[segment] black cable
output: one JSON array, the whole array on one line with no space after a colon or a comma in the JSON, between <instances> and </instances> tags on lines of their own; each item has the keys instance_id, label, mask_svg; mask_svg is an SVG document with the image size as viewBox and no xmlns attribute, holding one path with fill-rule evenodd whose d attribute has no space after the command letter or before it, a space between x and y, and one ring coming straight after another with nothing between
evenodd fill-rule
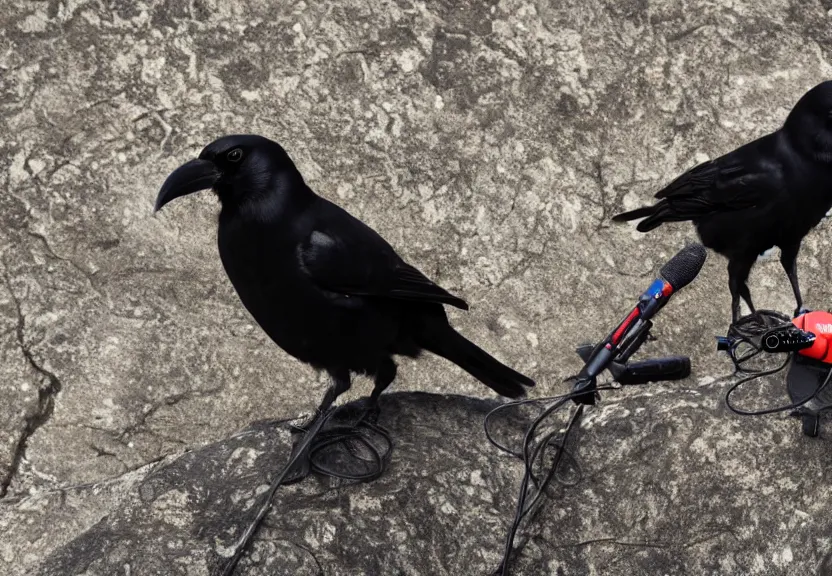
<instances>
[{"instance_id":1,"label":"black cable","mask_svg":"<svg viewBox=\"0 0 832 576\"><path fill-rule=\"evenodd\" d=\"M354 426L338 426L322 432L310 448L309 458L312 472L343 480L370 481L380 477L384 471L394 446L388 430L363 418ZM342 471L337 471L316 460L317 454L327 448L341 443L345 444L349 452L355 457L375 465L370 467L370 471L363 474L352 474ZM366 428L380 437L386 447L380 450L368 439L363 436L360 432L362 428ZM358 443L370 453L372 460L363 459L353 447L354 443Z\"/></svg>"},{"instance_id":2,"label":"black cable","mask_svg":"<svg viewBox=\"0 0 832 576\"><path fill-rule=\"evenodd\" d=\"M735 368L734 374L744 373L749 375L731 386L726 393L725 398L726 406L733 412L740 415L749 416L765 415L796 410L813 399L825 388L832 378L832 369L830 369L825 380L817 390L806 398L798 402L783 406L754 411L738 408L731 403L731 396L742 386L753 380L778 373L787 367L794 357L794 353L788 353L784 362L775 368L767 370L756 370L744 368L743 364L763 353L761 343L769 332L793 324L788 316L774 311L764 310L759 310L733 323L729 329L728 336L731 342L728 352ZM750 350L738 356L737 351L742 344L750 345Z\"/></svg>"},{"instance_id":3,"label":"black cable","mask_svg":"<svg viewBox=\"0 0 832 576\"><path fill-rule=\"evenodd\" d=\"M782 407L771 408L755 411L745 410L734 406L731 402L731 395L735 392L743 385L753 380L781 372L788 365L791 360L791 355L788 355L785 361L779 366L770 370L750 372L738 369L734 373L744 372L749 373L749 376L743 378L730 387L726 393L725 398L726 406L733 412L740 415L762 415L771 414L788 410L792 410L804 404L808 399L798 404Z\"/></svg>"},{"instance_id":4,"label":"black cable","mask_svg":"<svg viewBox=\"0 0 832 576\"><path fill-rule=\"evenodd\" d=\"M762 348L756 348L751 341L744 339L737 339L731 346L728 352L735 367L735 372L741 373L758 374L764 371L743 368L743 364L763 353ZM737 350L743 343L751 347L749 351L737 358Z\"/></svg>"},{"instance_id":5,"label":"black cable","mask_svg":"<svg viewBox=\"0 0 832 576\"><path fill-rule=\"evenodd\" d=\"M738 408L731 404L730 397L740 386L754 379L774 374L783 370L792 360L792 356L790 353L785 361L777 368L767 371L754 373L747 377L742 379L736 383L726 392L725 401L729 409L738 414L748 416L766 415L776 413L796 410L816 397L828 384L832 379L832 370L829 370L824 381L816 391L803 400L788 405L756 411L745 410Z\"/></svg>"},{"instance_id":6,"label":"black cable","mask_svg":"<svg viewBox=\"0 0 832 576\"><path fill-rule=\"evenodd\" d=\"M272 482L263 504L254 519L244 532L235 547L235 552L223 568L221 576L232 576L236 566L263 520L271 505L272 498L288 473L310 445L325 422L331 417L334 410L330 409L319 416L312 424L298 450Z\"/></svg>"},{"instance_id":7,"label":"black cable","mask_svg":"<svg viewBox=\"0 0 832 576\"><path fill-rule=\"evenodd\" d=\"M295 453L272 482L262 505L254 519L246 529L235 546L235 552L222 569L221 576L231 576L269 510L274 495L294 466L308 450L309 472L301 478L292 479L292 483L304 479L310 472L345 480L365 481L377 478L383 473L393 447L392 438L386 429L368 420L366 411L354 424L335 426L322 432L323 426L343 407L331 408L317 417L306 431L303 440ZM352 456L360 458L351 447L355 441L368 450L372 457L371 461L363 460L376 466L364 474L352 474L330 468L316 460L316 456L327 448L344 442ZM385 447L380 450L361 434L361 429L368 429L383 440Z\"/></svg>"},{"instance_id":8,"label":"black cable","mask_svg":"<svg viewBox=\"0 0 832 576\"><path fill-rule=\"evenodd\" d=\"M580 481L581 474L579 465L573 454L566 449L567 442L583 411L582 404L574 411L561 438L556 438L559 434L558 430L545 434L534 444L536 431L546 418L559 410L571 399L586 394L586 390L558 396L508 402L493 409L486 416L484 422L485 433L489 442L500 450L524 461L524 474L520 488L513 521L506 538L506 542L502 561L494 573L501 576L507 576L509 563L515 537L523 520L531 521L540 509L538 505L553 479L566 486L571 486ZM529 424L524 435L521 452L515 451L495 439L490 428L490 423L494 415L518 406L548 403L537 417ZM555 477L564 455L572 461L579 475L575 482L569 483ZM543 468L546 451L550 447L556 450L551 464L541 478L534 473L535 462ZM530 483L536 488L536 492L528 504ZM616 389L612 386L597 387L598 391Z\"/></svg>"}]
</instances>

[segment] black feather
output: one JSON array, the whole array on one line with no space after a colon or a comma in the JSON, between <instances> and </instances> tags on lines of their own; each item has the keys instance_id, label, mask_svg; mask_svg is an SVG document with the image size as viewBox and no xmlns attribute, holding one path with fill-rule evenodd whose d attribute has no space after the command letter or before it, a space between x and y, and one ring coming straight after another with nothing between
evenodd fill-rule
<instances>
[{"instance_id":1,"label":"black feather","mask_svg":"<svg viewBox=\"0 0 832 576\"><path fill-rule=\"evenodd\" d=\"M733 316L737 318L740 296L754 309L745 282L758 254L776 246L780 247L783 255L781 261L790 279L799 308L802 302L797 282L796 259L802 240L832 206L832 125L826 120L832 113L832 81L827 81L810 90L795 106L783 127L718 158L698 165L684 173L655 194L657 203L613 216L617 222L644 218L637 226L638 231L647 232L669 222L692 221L704 245L729 258L729 284L732 295Z\"/></svg>"},{"instance_id":2,"label":"black feather","mask_svg":"<svg viewBox=\"0 0 832 576\"><path fill-rule=\"evenodd\" d=\"M394 355L418 356L422 350L432 351L454 362L500 394L516 398L535 382L507 367L462 337L449 324L443 304L468 310L468 303L436 284L415 267L405 262L379 234L338 206L311 191L285 151L276 143L258 136L228 136L208 145L196 163L189 164L188 172L168 180L160 205L183 192L172 189L180 182L189 192L210 181L223 206L219 220L218 244L222 263L244 306L276 344L298 360L330 372L336 385L326 398L322 408L349 387L351 373L375 375L374 399L395 379Z\"/></svg>"}]
</instances>

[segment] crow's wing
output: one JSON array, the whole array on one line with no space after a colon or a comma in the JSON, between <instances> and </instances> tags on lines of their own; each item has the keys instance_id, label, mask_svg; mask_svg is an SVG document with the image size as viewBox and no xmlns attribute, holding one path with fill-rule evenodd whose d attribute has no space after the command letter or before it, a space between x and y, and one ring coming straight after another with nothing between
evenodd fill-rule
<instances>
[{"instance_id":1,"label":"crow's wing","mask_svg":"<svg viewBox=\"0 0 832 576\"><path fill-rule=\"evenodd\" d=\"M772 148L777 144L767 137L748 144L728 154L697 166L686 172L657 193L655 197L665 203L675 219L697 219L712 213L746 209L773 201L783 192L783 169Z\"/></svg>"},{"instance_id":2,"label":"crow's wing","mask_svg":"<svg viewBox=\"0 0 832 576\"><path fill-rule=\"evenodd\" d=\"M406 263L380 235L339 207L322 199L316 206L311 233L299 243L297 252L302 269L319 287L332 292L350 295L410 300L446 304L467 310L467 303L434 283L414 267Z\"/></svg>"}]
</instances>

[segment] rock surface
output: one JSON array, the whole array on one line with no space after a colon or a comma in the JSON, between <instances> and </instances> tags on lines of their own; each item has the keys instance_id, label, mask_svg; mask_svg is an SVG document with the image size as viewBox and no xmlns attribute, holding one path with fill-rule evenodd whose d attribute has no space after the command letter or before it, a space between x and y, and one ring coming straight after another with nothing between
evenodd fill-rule
<instances>
[{"instance_id":1,"label":"rock surface","mask_svg":"<svg viewBox=\"0 0 832 576\"><path fill-rule=\"evenodd\" d=\"M801 437L795 420L778 419L730 420L708 389L664 389L624 394L606 393L603 405L586 413L575 443L582 474L577 486L556 488L536 520L522 529L520 537L532 536L513 564L514 575L630 574L832 574L828 565L830 514L826 468L829 443ZM390 430L396 444L387 473L372 483L351 483L316 477L278 489L271 512L250 551L236 568L237 576L341 574L488 574L498 565L522 472L520 462L495 450L485 439L481 422L494 401L416 393L396 393L385 397L380 423ZM108 576L114 574L213 575L232 552L232 546L256 512L268 483L289 455L289 436L285 424L259 423L220 442L152 464L110 482L70 488L7 501L0 510L2 542L29 540L29 549L17 553L0 544L8 576ZM518 414L497 423L502 434L520 431ZM551 421L555 429L567 422L565 411ZM37 533L48 522L54 528L47 534Z\"/></svg>"},{"instance_id":2,"label":"rock surface","mask_svg":"<svg viewBox=\"0 0 832 576\"><path fill-rule=\"evenodd\" d=\"M165 174L220 134L257 131L284 144L313 188L376 228L414 265L471 303L471 312L450 311L452 322L480 345L539 382L535 395L560 392L560 380L578 367L574 344L604 335L655 273L694 233L687 224L671 225L647 237L608 222L613 212L640 204L682 170L778 127L801 94L832 74L832 4L827 0L734 1L572 0L557 3L527 0L270 2L69 0L7 3L0 15L0 494L1 574L37 565L44 545L60 546L102 521L152 469L149 462L174 462L186 449L213 450L251 422L310 411L328 383L275 348L245 312L225 278L214 246L216 203L203 193L154 218L152 203ZM690 353L695 377L687 384L713 408L688 415L704 450L726 442L725 426L744 431L731 441L748 447L734 468L742 479L776 477L789 489L809 481L804 467L818 472L826 439L806 443L790 428L781 436L782 459L767 463L767 443L785 424L772 417L749 423L719 411L726 361L714 353L712 335L724 333L730 315L725 262L712 255L697 281L680 293L656 322L654 353ZM655 508L668 548L636 548L608 543L562 549L596 566L663 555L685 558L688 571L729 557L777 574L816 565L830 543L822 538L824 509L811 509L804 524L783 521L798 545L776 557L765 505L751 498L748 514L761 520L702 544L686 545L717 532L686 532L678 508ZM403 361L394 389L487 396L488 390L441 359ZM829 226L826 221L805 241L798 265L807 306L822 309L830 297ZM638 479L654 479L655 467L629 469L621 491L567 518L583 518L584 533L609 537L601 514L639 504ZM775 258L756 267L749 283L757 306L790 311L791 289ZM696 487L693 466L672 468L677 491ZM758 543L760 558L733 554L735 537ZM664 458L687 458L687 443L672 436ZM23 526L9 519L24 502L34 507ZM677 396L660 396L654 410L672 410ZM731 498L729 488L714 481L714 499ZM614 538L635 519L623 513ZM370 386L359 380L351 397L366 394ZM84 506L66 508L83 493Z\"/></svg>"}]
</instances>

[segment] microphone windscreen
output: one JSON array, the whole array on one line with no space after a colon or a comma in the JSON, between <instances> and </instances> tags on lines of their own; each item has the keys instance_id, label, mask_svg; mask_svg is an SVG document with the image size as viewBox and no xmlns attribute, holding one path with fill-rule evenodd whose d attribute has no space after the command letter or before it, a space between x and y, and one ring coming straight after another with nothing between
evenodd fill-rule
<instances>
[{"instance_id":1,"label":"microphone windscreen","mask_svg":"<svg viewBox=\"0 0 832 576\"><path fill-rule=\"evenodd\" d=\"M687 246L680 251L661 268L660 273L661 277L667 281L673 288L674 292L679 290L691 282L698 274L703 266L707 256L706 248L702 244L696 243Z\"/></svg>"}]
</instances>

